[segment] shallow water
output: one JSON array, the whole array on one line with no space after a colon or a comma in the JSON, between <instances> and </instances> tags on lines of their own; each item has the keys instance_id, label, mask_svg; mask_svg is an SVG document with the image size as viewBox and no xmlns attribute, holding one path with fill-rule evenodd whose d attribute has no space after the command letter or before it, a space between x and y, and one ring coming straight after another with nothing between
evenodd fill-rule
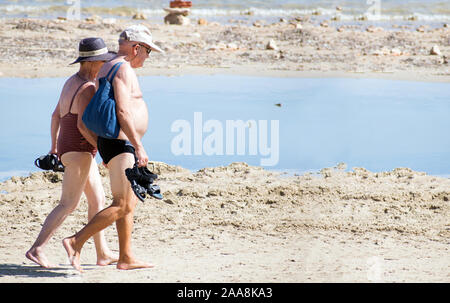
<instances>
[{"instance_id":1,"label":"shallow water","mask_svg":"<svg viewBox=\"0 0 450 303\"><path fill-rule=\"evenodd\" d=\"M194 18L201 17L217 21L226 21L231 18L244 19L265 19L274 21L281 17L305 15L313 15L313 19L318 19L338 16L344 21L356 20L362 16L375 17L385 21L402 21L412 17L423 22L441 22L450 20L450 1L436 0L425 1L413 0L347 0L343 1L337 0L267 0L263 1L255 0L248 1L232 0L194 0L191 11ZM124 14L128 17L137 11L144 12L151 21L162 23L164 14L163 8L169 5L170 0L111 0L107 1L93 0L88 1L80 0L27 0L23 1L9 0L0 0L0 16L11 17L26 17L55 18L59 16L65 16L70 7L79 4L81 17L86 17L94 14L102 16L111 16L118 17ZM337 11L336 6L342 7L343 11Z\"/></svg>"},{"instance_id":2,"label":"shallow water","mask_svg":"<svg viewBox=\"0 0 450 303\"><path fill-rule=\"evenodd\" d=\"M262 165L262 159L272 158L273 165L265 168L295 172L312 171L344 162L349 167L364 167L372 171L387 171L401 166L435 175L450 175L450 141L447 136L450 125L450 91L448 83L411 82L374 79L338 79L276 78L215 75L174 77L156 76L140 77L141 87L149 109L150 117L148 133L144 137L143 142L151 160L167 162L194 170L210 166L226 165L236 161L244 161L252 165ZM50 117L65 79L58 78L28 79L16 79L2 78L0 84L0 179L4 179L13 175L23 175L38 170L33 163L35 158L48 152L50 145ZM245 126L242 150L239 155L238 129L233 131L234 139L227 130L227 120L232 123L242 120ZM174 144L181 136L183 129L190 137L183 136L184 140ZM279 131L272 127L271 121L278 121ZM190 126L189 132L184 128L172 128L178 125ZM177 155L181 146L188 155ZM276 156L276 138L279 142L278 158ZM265 120L267 124L267 133L263 129Z\"/></svg>"}]
</instances>

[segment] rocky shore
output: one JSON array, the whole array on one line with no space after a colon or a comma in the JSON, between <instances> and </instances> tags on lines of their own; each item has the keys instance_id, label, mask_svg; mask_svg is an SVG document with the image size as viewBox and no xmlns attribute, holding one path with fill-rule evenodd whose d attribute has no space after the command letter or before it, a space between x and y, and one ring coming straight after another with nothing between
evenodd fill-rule
<instances>
[{"instance_id":1,"label":"rocky shore","mask_svg":"<svg viewBox=\"0 0 450 303\"><path fill-rule=\"evenodd\" d=\"M367 24L335 27L331 21L315 25L306 18L282 19L277 23L255 22L251 27L238 24L224 25L202 19L194 20L188 25L151 24L145 20L135 20L103 19L96 17L80 21L25 19L0 19L0 36L2 41L3 55L0 59L0 77L63 77L71 74L76 68L68 65L77 55L77 47L80 39L91 36L101 36L111 50L117 50L117 36L130 23L143 23L151 29L155 41L165 50L165 54L152 54L151 58L139 72L140 75L176 75L194 73L224 73L278 76L305 76L382 77L396 79L449 81L450 72L448 62L450 55L450 28L445 23L439 29L419 25L407 28L393 25L392 29L385 29Z\"/></svg>"}]
</instances>

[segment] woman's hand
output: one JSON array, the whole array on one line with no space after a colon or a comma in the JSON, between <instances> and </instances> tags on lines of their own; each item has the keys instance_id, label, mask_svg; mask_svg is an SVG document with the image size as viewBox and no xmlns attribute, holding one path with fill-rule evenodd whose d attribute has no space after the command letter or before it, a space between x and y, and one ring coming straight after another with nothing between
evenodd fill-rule
<instances>
[{"instance_id":1,"label":"woman's hand","mask_svg":"<svg viewBox=\"0 0 450 303\"><path fill-rule=\"evenodd\" d=\"M49 154L57 154L57 148L56 147L52 147L49 152Z\"/></svg>"}]
</instances>

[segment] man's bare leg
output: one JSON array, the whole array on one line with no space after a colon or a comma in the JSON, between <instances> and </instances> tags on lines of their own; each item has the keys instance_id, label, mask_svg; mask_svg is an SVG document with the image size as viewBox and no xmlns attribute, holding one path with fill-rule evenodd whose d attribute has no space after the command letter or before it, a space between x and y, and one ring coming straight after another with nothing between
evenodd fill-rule
<instances>
[{"instance_id":1,"label":"man's bare leg","mask_svg":"<svg viewBox=\"0 0 450 303\"><path fill-rule=\"evenodd\" d=\"M80 260L81 249L86 241L97 232L99 232L116 221L116 225L119 239L120 253L117 268L122 269L132 269L153 267L153 265L136 260L132 255L131 250L131 235L134 209L137 202L135 195L125 174L125 169L134 166L134 156L129 153L124 153L115 157L108 163L113 200L112 205L96 214L92 220L81 230L76 235L64 239L63 243L73 267L81 271Z\"/></svg>"},{"instance_id":2,"label":"man's bare leg","mask_svg":"<svg viewBox=\"0 0 450 303\"><path fill-rule=\"evenodd\" d=\"M60 202L52 211L45 220L42 228L35 242L30 249L26 252L25 256L32 261L45 268L52 267L44 254L43 249L58 228L69 214L77 207L86 182L90 166L91 155L87 153L74 152L70 152L63 155L63 160L65 167L65 172L63 178L62 192Z\"/></svg>"},{"instance_id":3,"label":"man's bare leg","mask_svg":"<svg viewBox=\"0 0 450 303\"><path fill-rule=\"evenodd\" d=\"M128 153L124 153L112 159L108 164L110 175L111 186L113 197L122 200L126 207L125 215L116 221L116 225L119 241L119 252L120 250L119 260L117 264L118 269L126 269L149 268L154 265L143 262L137 260L133 257L131 243L131 237L133 225L134 210L138 201L125 174L125 169L133 167L135 160L134 155Z\"/></svg>"}]
</instances>

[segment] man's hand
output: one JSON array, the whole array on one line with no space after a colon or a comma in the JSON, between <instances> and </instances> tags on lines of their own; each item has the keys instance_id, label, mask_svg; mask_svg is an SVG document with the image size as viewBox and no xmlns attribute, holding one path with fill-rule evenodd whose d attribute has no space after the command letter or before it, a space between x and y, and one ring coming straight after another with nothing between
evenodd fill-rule
<instances>
[{"instance_id":1,"label":"man's hand","mask_svg":"<svg viewBox=\"0 0 450 303\"><path fill-rule=\"evenodd\" d=\"M148 158L147 154L145 150L142 146L138 146L135 150L136 154L138 167L140 167L147 166L148 162Z\"/></svg>"}]
</instances>

